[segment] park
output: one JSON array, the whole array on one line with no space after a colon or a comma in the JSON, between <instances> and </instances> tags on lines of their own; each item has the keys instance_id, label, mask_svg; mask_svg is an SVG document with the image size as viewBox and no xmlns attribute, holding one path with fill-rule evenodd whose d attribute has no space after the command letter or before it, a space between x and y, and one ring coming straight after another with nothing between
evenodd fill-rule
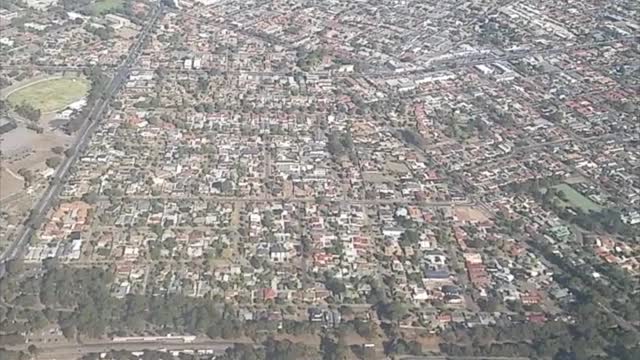
<instances>
[{"instance_id":1,"label":"park","mask_svg":"<svg viewBox=\"0 0 640 360\"><path fill-rule=\"evenodd\" d=\"M76 101L87 95L91 84L86 79L78 77L58 77L54 78L43 79L28 83L14 90L7 95L7 101L14 108L18 106L26 104L38 110L44 114L59 111Z\"/></svg>"}]
</instances>

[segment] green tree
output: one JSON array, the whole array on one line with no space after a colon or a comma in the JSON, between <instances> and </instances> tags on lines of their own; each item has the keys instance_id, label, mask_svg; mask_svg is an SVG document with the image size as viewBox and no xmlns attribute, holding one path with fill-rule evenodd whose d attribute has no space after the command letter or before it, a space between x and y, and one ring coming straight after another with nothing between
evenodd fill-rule
<instances>
[{"instance_id":1,"label":"green tree","mask_svg":"<svg viewBox=\"0 0 640 360\"><path fill-rule=\"evenodd\" d=\"M54 169L58 167L61 163L62 161L60 157L50 157L45 160L45 164L50 168Z\"/></svg>"},{"instance_id":2,"label":"green tree","mask_svg":"<svg viewBox=\"0 0 640 360\"><path fill-rule=\"evenodd\" d=\"M386 304L382 304L381 309L381 315L385 318L392 321L398 321L402 319L408 313L408 309L406 305L398 301L394 301Z\"/></svg>"}]
</instances>

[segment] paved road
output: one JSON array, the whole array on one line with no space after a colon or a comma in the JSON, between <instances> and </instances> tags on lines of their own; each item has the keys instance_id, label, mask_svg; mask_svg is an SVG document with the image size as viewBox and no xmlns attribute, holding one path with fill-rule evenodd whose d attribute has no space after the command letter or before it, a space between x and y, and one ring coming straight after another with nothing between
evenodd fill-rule
<instances>
[{"instance_id":1,"label":"paved road","mask_svg":"<svg viewBox=\"0 0 640 360\"><path fill-rule=\"evenodd\" d=\"M525 357L515 356L511 357L503 356L412 356L408 355L398 357L398 359L407 360L528 360L531 358Z\"/></svg>"},{"instance_id":2,"label":"paved road","mask_svg":"<svg viewBox=\"0 0 640 360\"><path fill-rule=\"evenodd\" d=\"M632 43L638 40L638 36L628 36L618 39L606 41L582 43L573 45L557 44L557 46L545 49L533 49L517 52L506 53L502 55L488 54L471 57L448 59L442 59L437 56L424 60L430 65L401 73L389 70L383 70L377 69L370 71L359 73L366 76L371 76L392 77L405 76L409 74L424 74L435 73L447 70L454 70L482 64L487 64L503 61L516 60L533 56L567 53L569 51L590 48L622 42L625 43ZM6 65L5 68L9 70L16 69L38 69L46 71L76 71L88 68L88 66L39 65ZM240 75L238 74L260 76L289 75L290 71L253 72L251 71L220 71L219 74ZM211 69L197 69L163 68L164 72L181 73L208 74ZM140 70L150 70L148 69L142 69L132 68L133 71ZM310 72L309 74L327 74L323 72L318 73Z\"/></svg>"},{"instance_id":3,"label":"paved road","mask_svg":"<svg viewBox=\"0 0 640 360\"><path fill-rule=\"evenodd\" d=\"M201 351L206 350L218 354L224 353L226 349L234 346L234 342L223 340L204 340L191 343L180 343L160 341L148 342L132 342L128 343L114 342L107 342L80 344L47 344L38 346L40 353L37 360L66 360L79 359L83 354L106 352L112 350L141 351L145 350L168 351L183 351L187 350L196 351ZM529 357L511 356L446 356L442 355L422 356L411 356L410 355L397 357L403 360L529 360Z\"/></svg>"},{"instance_id":4,"label":"paved road","mask_svg":"<svg viewBox=\"0 0 640 360\"><path fill-rule=\"evenodd\" d=\"M635 325L621 317L616 312L600 302L597 302L597 305L611 316L612 316L614 320L621 328L634 333L637 335L640 333Z\"/></svg>"},{"instance_id":5,"label":"paved road","mask_svg":"<svg viewBox=\"0 0 640 360\"><path fill-rule=\"evenodd\" d=\"M121 197L131 200L149 200L153 199L178 200L205 200L221 202L274 202L297 203L308 203L318 201L312 197L299 198L295 197L280 197L250 196L246 197L228 196L206 195L192 196L194 195L172 195L168 194L159 196L145 195L129 195ZM455 201L418 201L411 199L398 198L394 199L353 199L348 198L344 199L326 199L326 202L337 202L342 204L365 205L382 205L405 204L412 204L419 205L423 207L439 207L462 206L471 206L475 203L469 200ZM102 197L102 199L108 199L108 197Z\"/></svg>"},{"instance_id":6,"label":"paved road","mask_svg":"<svg viewBox=\"0 0 640 360\"><path fill-rule=\"evenodd\" d=\"M25 249L34 231L33 227L45 216L52 202L60 192L65 178L81 152L86 147L93 132L97 126L98 121L105 111L111 98L117 93L127 77L131 67L135 62L147 40L150 31L162 12L161 4L152 14L149 20L130 49L128 56L117 69L116 73L107 85L103 94L95 103L82 127L79 131L72 148L72 155L65 158L54 174L49 187L33 208L31 215L23 227L21 235L0 256L0 277L4 276L4 265L7 261L18 257Z\"/></svg>"},{"instance_id":7,"label":"paved road","mask_svg":"<svg viewBox=\"0 0 640 360\"><path fill-rule=\"evenodd\" d=\"M85 354L107 352L111 350L117 350L136 351L149 350L164 351L207 350L216 354L220 354L224 353L226 349L233 346L233 342L218 340L206 340L192 343L181 343L160 341L150 342L109 342L78 344L44 344L36 345L39 350L38 360L66 360L79 359Z\"/></svg>"},{"instance_id":8,"label":"paved road","mask_svg":"<svg viewBox=\"0 0 640 360\"><path fill-rule=\"evenodd\" d=\"M461 168L460 171L474 171L486 167L492 167L496 166L496 162L503 162L519 156L525 155L539 149L563 144L571 142L583 143L586 142L602 141L620 138L621 133L607 133L609 134L598 135L586 138L582 137L571 137L528 145L513 148L513 149L510 153L490 159L484 161L479 164Z\"/></svg>"}]
</instances>

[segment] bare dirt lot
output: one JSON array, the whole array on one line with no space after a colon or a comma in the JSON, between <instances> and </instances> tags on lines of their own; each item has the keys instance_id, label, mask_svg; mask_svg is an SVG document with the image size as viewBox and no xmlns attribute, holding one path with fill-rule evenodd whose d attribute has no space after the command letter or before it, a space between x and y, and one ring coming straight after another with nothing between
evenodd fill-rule
<instances>
[{"instance_id":1,"label":"bare dirt lot","mask_svg":"<svg viewBox=\"0 0 640 360\"><path fill-rule=\"evenodd\" d=\"M17 128L0 136L0 209L6 217L1 225L7 229L11 228L15 229L24 219L36 199L41 195L48 185L48 181L45 176L49 170L45 163L46 159L53 156L65 156L54 154L51 149L55 147L67 148L73 138L59 131L52 131L47 128L48 120L44 119L39 124L43 129L43 133L39 134L33 130L27 129L24 123L19 122ZM0 232L0 248L12 239L12 231ZM30 186L26 187L24 182L19 174L21 169L29 171L32 179Z\"/></svg>"},{"instance_id":2,"label":"bare dirt lot","mask_svg":"<svg viewBox=\"0 0 640 360\"><path fill-rule=\"evenodd\" d=\"M17 193L23 189L23 180L16 174L6 168L0 167L0 201L9 198L13 194Z\"/></svg>"},{"instance_id":3,"label":"bare dirt lot","mask_svg":"<svg viewBox=\"0 0 640 360\"><path fill-rule=\"evenodd\" d=\"M0 136L0 149L3 155L2 162L2 166L7 167L16 172L21 168L28 169L32 171L40 171L46 168L44 163L47 158L54 155L51 151L52 148L58 146L67 147L71 141L71 137L59 131L51 132L44 131L41 135L20 125L18 128L6 134Z\"/></svg>"},{"instance_id":4,"label":"bare dirt lot","mask_svg":"<svg viewBox=\"0 0 640 360\"><path fill-rule=\"evenodd\" d=\"M477 222L483 222L489 220L483 211L474 207L462 206L455 208L455 214L458 219L462 221Z\"/></svg>"}]
</instances>

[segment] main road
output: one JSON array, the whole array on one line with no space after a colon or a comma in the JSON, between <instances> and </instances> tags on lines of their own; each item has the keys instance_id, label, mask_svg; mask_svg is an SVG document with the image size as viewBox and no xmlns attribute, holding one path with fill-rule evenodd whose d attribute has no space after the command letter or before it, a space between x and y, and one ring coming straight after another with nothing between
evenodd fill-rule
<instances>
[{"instance_id":1,"label":"main road","mask_svg":"<svg viewBox=\"0 0 640 360\"><path fill-rule=\"evenodd\" d=\"M405 360L529 360L529 357L515 356L458 356L441 355L421 356L403 355L398 357L398 359Z\"/></svg>"},{"instance_id":2,"label":"main road","mask_svg":"<svg viewBox=\"0 0 640 360\"><path fill-rule=\"evenodd\" d=\"M101 342L78 344L73 343L65 344L35 344L39 352L37 358L39 360L64 360L79 359L84 355L91 353L99 353L122 350L132 352L148 350L163 351L186 351L201 352L211 354L223 354L226 349L234 346L234 342L223 340L202 340L191 343L182 343L159 341L116 342ZM25 346L12 348L14 350L26 350L26 344Z\"/></svg>"},{"instance_id":3,"label":"main road","mask_svg":"<svg viewBox=\"0 0 640 360\"><path fill-rule=\"evenodd\" d=\"M17 257L23 252L33 233L34 229L47 213L53 201L60 192L64 181L70 169L88 143L91 135L97 126L100 118L108 107L109 102L119 90L127 77L132 66L140 54L152 29L163 11L162 5L158 5L153 11L149 19L132 45L126 58L116 70L115 74L108 83L102 95L96 99L83 125L79 131L75 141L71 147L71 155L65 158L55 172L46 191L32 209L29 218L25 221L17 238L0 256L0 277L4 276L4 269L6 262Z\"/></svg>"}]
</instances>

